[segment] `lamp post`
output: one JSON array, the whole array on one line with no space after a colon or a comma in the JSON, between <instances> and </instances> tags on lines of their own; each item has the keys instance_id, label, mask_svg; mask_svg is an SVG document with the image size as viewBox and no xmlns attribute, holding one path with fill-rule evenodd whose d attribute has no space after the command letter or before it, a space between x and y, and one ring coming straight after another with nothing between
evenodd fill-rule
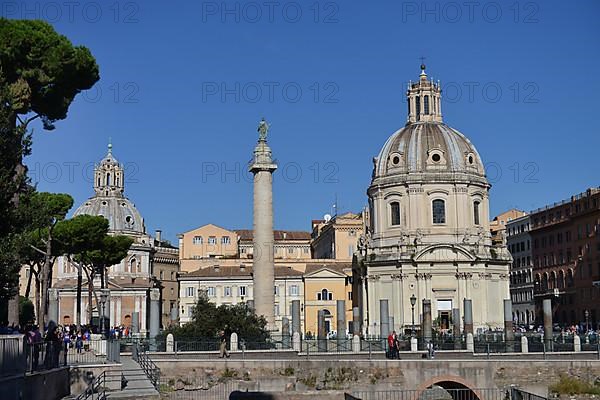
<instances>
[{"instance_id":1,"label":"lamp post","mask_svg":"<svg viewBox=\"0 0 600 400\"><path fill-rule=\"evenodd\" d=\"M411 337L414 337L415 333L414 327L415 323L414 318L415 320L414 307L415 309L416 300L417 300L414 294L411 295L410 299L412 311L412 318L411 333Z\"/></svg>"},{"instance_id":2,"label":"lamp post","mask_svg":"<svg viewBox=\"0 0 600 400\"><path fill-rule=\"evenodd\" d=\"M105 324L105 306L108 299L109 293L108 295L108 290L104 289L101 289L100 294L101 309L102 311L100 317L100 327L102 335L106 338L107 338Z\"/></svg>"},{"instance_id":3,"label":"lamp post","mask_svg":"<svg viewBox=\"0 0 600 400\"><path fill-rule=\"evenodd\" d=\"M586 327L586 335L589 331L589 310L586 309L585 311Z\"/></svg>"}]
</instances>

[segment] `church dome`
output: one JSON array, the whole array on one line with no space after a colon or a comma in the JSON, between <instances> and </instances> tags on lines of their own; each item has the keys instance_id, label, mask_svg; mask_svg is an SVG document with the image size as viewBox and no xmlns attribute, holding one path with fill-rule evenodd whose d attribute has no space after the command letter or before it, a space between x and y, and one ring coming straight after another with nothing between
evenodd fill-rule
<instances>
[{"instance_id":1,"label":"church dome","mask_svg":"<svg viewBox=\"0 0 600 400\"><path fill-rule=\"evenodd\" d=\"M85 215L104 216L109 222L109 230L112 232L128 234L145 234L145 230L144 221L141 215L132 202L124 196L124 167L112 156L112 145L109 143L107 156L94 168L94 187L95 195L87 200L75 211L74 216L85 214Z\"/></svg>"},{"instance_id":2,"label":"church dome","mask_svg":"<svg viewBox=\"0 0 600 400\"><path fill-rule=\"evenodd\" d=\"M132 202L128 199L124 197L115 197L95 196L85 201L75 212L74 216L85 214L87 215L102 216L106 218L109 222L109 229L111 232L124 233L137 233L144 234L145 230L144 221L141 215Z\"/></svg>"},{"instance_id":3,"label":"church dome","mask_svg":"<svg viewBox=\"0 0 600 400\"><path fill-rule=\"evenodd\" d=\"M443 123L441 107L441 84L427 78L424 63L421 67L421 73L417 82L409 82L406 94L408 109L407 124L389 137L379 154L374 160L373 180L390 176L398 177L403 175L407 178L418 180L437 174L437 178L444 180L464 179L469 180L474 179L486 185L484 165L477 151L473 145L463 134Z\"/></svg>"},{"instance_id":4,"label":"church dome","mask_svg":"<svg viewBox=\"0 0 600 400\"><path fill-rule=\"evenodd\" d=\"M374 178L392 175L411 173L439 173L445 172L453 173L460 172L485 177L485 172L483 163L477 151L468 138L458 131L441 122L409 122L406 126L397 131L389 137L376 159Z\"/></svg>"}]
</instances>

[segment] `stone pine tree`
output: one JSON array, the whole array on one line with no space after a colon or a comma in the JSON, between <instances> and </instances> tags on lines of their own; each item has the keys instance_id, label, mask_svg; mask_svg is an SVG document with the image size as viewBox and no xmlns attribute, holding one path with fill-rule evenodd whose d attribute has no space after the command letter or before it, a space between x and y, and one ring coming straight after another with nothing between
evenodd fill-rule
<instances>
[{"instance_id":1,"label":"stone pine tree","mask_svg":"<svg viewBox=\"0 0 600 400\"><path fill-rule=\"evenodd\" d=\"M73 45L66 37L57 33L49 23L36 20L11 20L0 17L0 155L0 223L0 300L5 300L14 296L17 292L19 264L17 235L24 228L19 225L17 216L20 196L28 190L27 185L26 168L23 164L23 158L30 154L32 134L28 124L37 119L41 119L44 129L52 130L56 121L66 118L69 107L77 94L92 87L99 80L99 69L93 56L87 48Z\"/></svg>"},{"instance_id":2,"label":"stone pine tree","mask_svg":"<svg viewBox=\"0 0 600 400\"><path fill-rule=\"evenodd\" d=\"M47 309L48 293L52 280L52 266L56 257L62 254L64 248L61 242L54 242L54 228L63 221L73 204L73 198L67 194L59 194L43 192L33 192L21 199L19 210L21 224L27 227L25 232L19 235L20 239L20 263L30 265L30 273L27 290L29 295L32 277L34 278L36 294L36 313L39 322L42 327L47 319Z\"/></svg>"},{"instance_id":3,"label":"stone pine tree","mask_svg":"<svg viewBox=\"0 0 600 400\"><path fill-rule=\"evenodd\" d=\"M81 321L81 302L83 277L85 273L88 290L88 311L91 324L92 306L92 297L98 302L98 297L93 282L97 274L101 277L101 287L107 287L107 271L110 266L117 264L125 258L133 240L129 237L121 235L112 235L108 234L109 225L108 220L101 216L79 215L71 219L63 221L57 228L57 237L64 245L64 253L70 262L76 266L78 272L76 310L77 322Z\"/></svg>"}]
</instances>

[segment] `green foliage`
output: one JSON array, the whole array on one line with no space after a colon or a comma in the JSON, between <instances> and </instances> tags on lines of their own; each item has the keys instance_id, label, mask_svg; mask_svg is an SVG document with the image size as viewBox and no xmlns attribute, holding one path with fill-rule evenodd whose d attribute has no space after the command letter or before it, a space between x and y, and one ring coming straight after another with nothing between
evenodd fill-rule
<instances>
[{"instance_id":1,"label":"green foliage","mask_svg":"<svg viewBox=\"0 0 600 400\"><path fill-rule=\"evenodd\" d=\"M35 321L35 317L34 304L27 298L20 296L19 299L19 326L25 326L31 324Z\"/></svg>"},{"instance_id":2,"label":"green foliage","mask_svg":"<svg viewBox=\"0 0 600 400\"><path fill-rule=\"evenodd\" d=\"M589 394L600 395L600 386L598 385L592 384L574 377L562 375L560 378L559 382L554 384L549 387L550 391L554 393L563 394L573 395L578 394Z\"/></svg>"},{"instance_id":3,"label":"green foliage","mask_svg":"<svg viewBox=\"0 0 600 400\"><path fill-rule=\"evenodd\" d=\"M0 300L5 300L15 295L18 287L18 273L21 266L24 246L21 236L29 227L28 221L35 224L34 219L45 214L64 220L64 215L52 212L52 207L62 208L68 201L67 197L55 196L49 203L40 197L28 200L41 202L51 208L45 210L30 208L22 211L21 204L27 203L29 195L35 191L29 184L23 158L31 153L32 133L28 128L28 123L40 117L44 128L50 130L54 128L53 122L66 118L69 106L80 91L91 88L99 78L98 65L87 48L73 45L67 38L55 32L51 25L43 21L27 20L11 20L0 17L0 155L0 264Z\"/></svg>"},{"instance_id":4,"label":"green foliage","mask_svg":"<svg viewBox=\"0 0 600 400\"><path fill-rule=\"evenodd\" d=\"M218 334L221 330L237 333L239 338L249 342L263 342L270 336L266 328L266 321L263 316L258 316L244 303L233 305L222 305L218 307L213 303L211 303L205 293L201 293L193 311L192 317L190 322L180 327L175 326L168 329L165 334L172 333L177 340L196 340L206 338L216 338Z\"/></svg>"},{"instance_id":5,"label":"green foliage","mask_svg":"<svg viewBox=\"0 0 600 400\"><path fill-rule=\"evenodd\" d=\"M52 122L66 118L68 109L75 96L81 91L91 88L99 79L99 70L95 60L87 48L73 45L66 37L57 33L50 24L39 20L11 20L0 17L0 64L3 70L4 78L9 84L10 103L13 110L20 114L34 113L42 116L44 121Z\"/></svg>"}]
</instances>

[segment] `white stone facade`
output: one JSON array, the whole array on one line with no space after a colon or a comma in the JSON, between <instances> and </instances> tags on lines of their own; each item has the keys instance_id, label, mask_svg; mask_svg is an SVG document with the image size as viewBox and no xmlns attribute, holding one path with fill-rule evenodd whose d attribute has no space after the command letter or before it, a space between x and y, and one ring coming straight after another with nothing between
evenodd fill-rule
<instances>
[{"instance_id":1,"label":"white stone facade","mask_svg":"<svg viewBox=\"0 0 600 400\"><path fill-rule=\"evenodd\" d=\"M380 334L379 300L387 299L395 330L409 329L412 322L410 297L414 295L417 299L415 310L415 325L420 324L422 299L430 299L432 304L432 317L440 328L451 328L452 308L459 308L463 317L463 298L472 299L474 328L495 328L503 326L503 300L509 298L509 274L510 255L504 245L493 246L489 229L489 184L486 178L483 163L476 149L464 135L443 123L439 103L441 92L438 84L428 80L423 67L419 82L410 85L407 96L410 106L408 123L388 139L374 163L373 179L368 189L370 216L368 234L362 238L354 267L355 305L361 308L363 333Z\"/></svg>"}]
</instances>

